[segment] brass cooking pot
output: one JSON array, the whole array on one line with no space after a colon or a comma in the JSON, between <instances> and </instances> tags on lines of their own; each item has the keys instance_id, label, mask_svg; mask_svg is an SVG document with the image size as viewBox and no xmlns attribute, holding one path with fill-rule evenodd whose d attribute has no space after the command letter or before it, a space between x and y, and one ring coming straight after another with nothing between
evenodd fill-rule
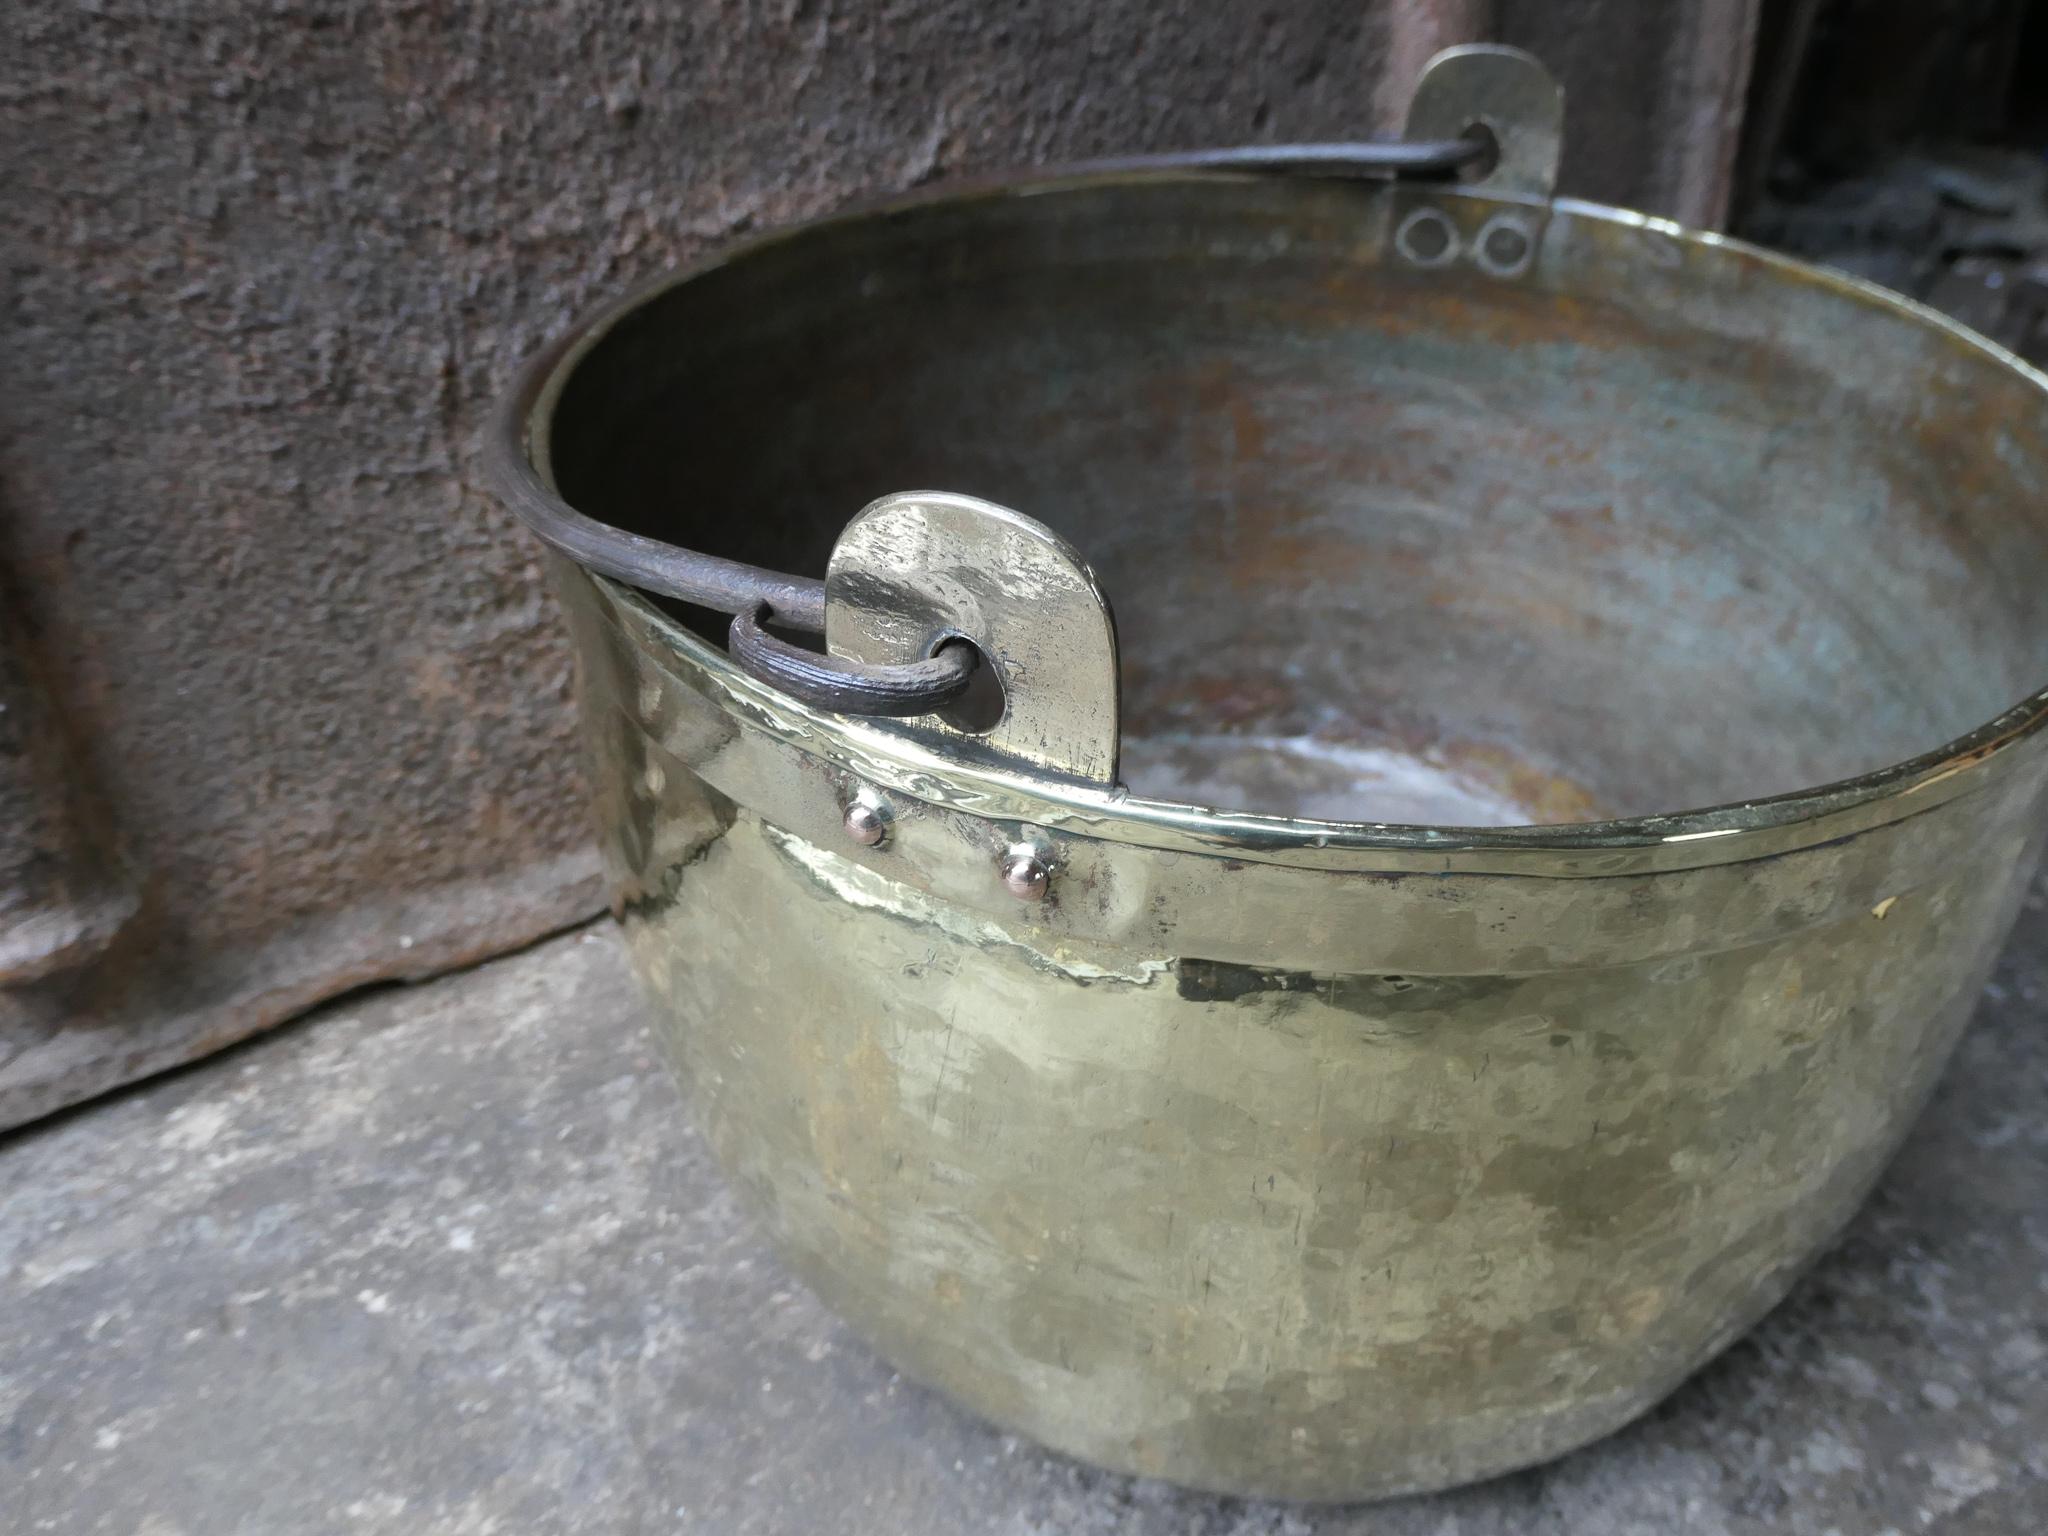
<instances>
[{"instance_id":1,"label":"brass cooking pot","mask_svg":"<svg viewBox=\"0 0 2048 1536\"><path fill-rule=\"evenodd\" d=\"M1765 1312L1854 1210L1930 1090L2007 933L2040 840L2048 769L2048 380L1956 325L1869 285L1654 218L1552 197L1561 98L1526 55L1468 48L1431 66L1404 145L1137 162L917 197L763 238L648 289L577 329L524 376L495 449L505 499L557 548L618 911L702 1128L797 1272L903 1370L992 1419L1085 1460L1207 1488L1320 1500L1441 1487L1553 1456L1636 1417Z\"/></svg>"}]
</instances>

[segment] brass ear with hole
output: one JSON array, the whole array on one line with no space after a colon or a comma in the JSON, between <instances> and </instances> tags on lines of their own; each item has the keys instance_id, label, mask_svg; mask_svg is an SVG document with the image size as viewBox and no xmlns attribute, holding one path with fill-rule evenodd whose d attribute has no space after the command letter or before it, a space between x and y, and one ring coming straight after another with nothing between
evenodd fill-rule
<instances>
[{"instance_id":1,"label":"brass ear with hole","mask_svg":"<svg viewBox=\"0 0 2048 1536\"><path fill-rule=\"evenodd\" d=\"M1481 126L1493 136L1497 150L1492 168L1466 185L1489 194L1548 199L1554 194L1563 145L1564 97L1563 87L1541 62L1523 50L1500 44L1472 44L1449 48L1432 58L1418 81L1407 118L1406 133L1411 138L1458 138Z\"/></svg>"},{"instance_id":2,"label":"brass ear with hole","mask_svg":"<svg viewBox=\"0 0 2048 1536\"><path fill-rule=\"evenodd\" d=\"M874 728L997 765L1011 764L1088 783L1113 784L1117 774L1119 690L1116 637L1109 604L1087 563L1066 541L1037 521L995 503L947 492L914 492L884 497L857 514L841 535L826 570L825 637L831 655L860 663L895 665L926 659L955 639L973 643L1000 689L1000 699L965 697L941 714L874 723Z\"/></svg>"}]
</instances>

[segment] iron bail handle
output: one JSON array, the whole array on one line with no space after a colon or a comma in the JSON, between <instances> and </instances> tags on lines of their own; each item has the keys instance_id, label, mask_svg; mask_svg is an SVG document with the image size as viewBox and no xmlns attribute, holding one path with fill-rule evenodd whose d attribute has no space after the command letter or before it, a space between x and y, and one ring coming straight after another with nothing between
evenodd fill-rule
<instances>
[{"instance_id":1,"label":"iron bail handle","mask_svg":"<svg viewBox=\"0 0 2048 1536\"><path fill-rule=\"evenodd\" d=\"M909 720L936 716L967 693L981 658L992 658L1007 691L1027 646L1005 657L959 627L951 633L976 641L923 654L905 649L905 637L840 625L858 644L846 643L828 627L828 584L686 549L600 523L551 496L516 504L537 536L587 569L645 591L732 615L728 651L748 674L811 707L847 715ZM1374 141L1225 148L1093 160L1039 172L1046 181L1079 176L1162 174L1301 175L1441 181L1462 176L1477 191L1546 201L1554 184L1562 129L1562 91L1540 63L1520 49L1476 43L1448 49L1429 62L1418 82L1404 138ZM1043 698L1049 735L1011 740L996 732L1007 756L1083 779L1106 780L1115 774L1115 724L1100 719L1103 698L1114 711L1114 686L1096 680L1080 691L1095 701L1084 708ZM1077 572L1078 615L1085 618L1099 596L1084 562L1047 530L1002 508L976 504L1010 522L1008 538L1025 524ZM1084 624L1088 657L1114 656L1113 626ZM790 644L766 632L768 626L827 636L824 653ZM945 498L924 494L922 515L937 515ZM998 600L993 611L1008 617L1012 607ZM908 602L900 585L893 602Z\"/></svg>"},{"instance_id":2,"label":"iron bail handle","mask_svg":"<svg viewBox=\"0 0 2048 1536\"><path fill-rule=\"evenodd\" d=\"M896 664L865 663L815 652L775 638L761 626L769 608L765 605L734 615L728 634L728 651L747 672L808 706L832 712L887 718L907 718L935 713L958 701L973 683L979 655L971 646L947 646L925 660Z\"/></svg>"},{"instance_id":3,"label":"iron bail handle","mask_svg":"<svg viewBox=\"0 0 2048 1536\"><path fill-rule=\"evenodd\" d=\"M1200 172L1445 179L1481 165L1496 155L1490 135L1474 132L1445 138L1244 146L1101 158L1067 165L1045 173L1049 176Z\"/></svg>"},{"instance_id":4,"label":"iron bail handle","mask_svg":"<svg viewBox=\"0 0 2048 1536\"><path fill-rule=\"evenodd\" d=\"M749 674L811 707L843 714L899 719L933 714L958 701L972 683L978 655L971 646L951 647L923 661L866 664L805 649L769 634L766 624L817 635L825 632L825 583L709 555L621 530L559 505L526 519L543 540L588 569L644 591L734 615L728 634L728 652ZM1099 159L1050 169L1046 177L1199 173L1434 178L1451 178L1493 156L1493 145L1481 135L1459 137L1223 148Z\"/></svg>"}]
</instances>

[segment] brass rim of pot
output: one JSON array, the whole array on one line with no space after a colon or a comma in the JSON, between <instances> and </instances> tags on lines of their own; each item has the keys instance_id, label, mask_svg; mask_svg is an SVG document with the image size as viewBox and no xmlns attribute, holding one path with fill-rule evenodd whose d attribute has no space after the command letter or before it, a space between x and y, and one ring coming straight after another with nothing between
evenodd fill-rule
<instances>
[{"instance_id":1,"label":"brass rim of pot","mask_svg":"<svg viewBox=\"0 0 2048 1536\"><path fill-rule=\"evenodd\" d=\"M1977 728L1928 750L1865 773L1753 800L1596 821L1501 827L1439 826L1328 820L1215 809L958 761L896 737L860 719L810 709L757 681L720 649L667 617L641 592L594 575L669 651L672 679L745 716L747 723L897 794L926 800L934 774L961 790L959 810L1128 844L1214 853L1306 867L1599 877L1737 863L1808 847L1913 816L1996 782L2048 720L2048 684ZM854 205L839 213L767 232L645 283L574 326L530 361L502 402L485 443L486 472L511 510L525 521L563 508L549 462L545 426L576 365L612 330L662 293L782 243L843 224L935 204L1172 177L1174 172L1055 171L951 183ZM1813 285L1942 333L1949 341L2006 366L2039 390L2048 412L2048 375L1936 310L1871 283L1744 242L1624 209L1560 197L1548 202L1555 213L1658 234L1694 247L1739 252L1785 280ZM1513 201L1439 188L1437 194L1517 207Z\"/></svg>"}]
</instances>

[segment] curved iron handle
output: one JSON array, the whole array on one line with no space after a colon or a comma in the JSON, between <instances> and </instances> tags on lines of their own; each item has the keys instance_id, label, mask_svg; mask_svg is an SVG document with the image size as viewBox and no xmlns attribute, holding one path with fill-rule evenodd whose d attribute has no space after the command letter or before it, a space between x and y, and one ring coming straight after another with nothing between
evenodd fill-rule
<instances>
[{"instance_id":1,"label":"curved iron handle","mask_svg":"<svg viewBox=\"0 0 2048 1536\"><path fill-rule=\"evenodd\" d=\"M767 634L764 623L821 635L825 627L824 583L686 549L599 522L569 507L557 495L517 499L513 508L540 539L586 568L644 591L735 615L728 637L729 651L747 672L805 703L836 712L901 718L933 713L961 697L977 665L972 647L955 647L927 660L899 666L863 664L802 649ZM1034 172L1033 180L1083 176L1197 172L1446 178L1478 165L1496 153L1489 137L1472 134L1448 139L1240 147L1109 158Z\"/></svg>"},{"instance_id":2,"label":"curved iron handle","mask_svg":"<svg viewBox=\"0 0 2048 1536\"><path fill-rule=\"evenodd\" d=\"M1449 139L1371 141L1243 146L1101 158L1052 168L1050 176L1201 171L1362 177L1444 178L1454 176L1492 158L1497 152L1489 136L1477 133Z\"/></svg>"},{"instance_id":3,"label":"curved iron handle","mask_svg":"<svg viewBox=\"0 0 2048 1536\"><path fill-rule=\"evenodd\" d=\"M900 665L881 665L821 654L784 642L761 629L760 610L735 614L728 635L728 651L748 672L808 706L832 711L902 719L931 713L957 701L967 691L979 663L978 654L971 645L949 646L926 660Z\"/></svg>"}]
</instances>

